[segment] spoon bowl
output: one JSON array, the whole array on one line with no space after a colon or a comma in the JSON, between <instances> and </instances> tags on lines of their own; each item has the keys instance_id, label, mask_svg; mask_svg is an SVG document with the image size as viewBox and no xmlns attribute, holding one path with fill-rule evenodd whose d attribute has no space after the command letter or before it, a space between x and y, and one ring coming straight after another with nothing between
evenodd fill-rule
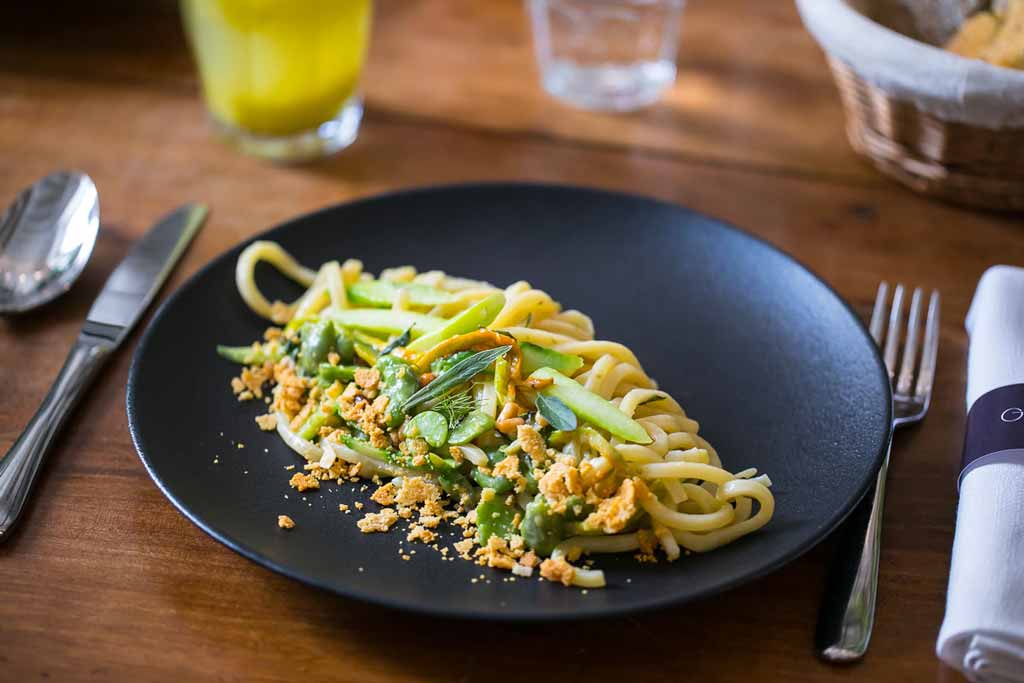
<instances>
[{"instance_id":1,"label":"spoon bowl","mask_svg":"<svg viewBox=\"0 0 1024 683\"><path fill-rule=\"evenodd\" d=\"M78 172L57 172L43 178L21 192L0 217L0 314L25 312L49 302L68 290L80 274L91 255L99 227L99 199L95 184L86 174Z\"/></svg>"}]
</instances>

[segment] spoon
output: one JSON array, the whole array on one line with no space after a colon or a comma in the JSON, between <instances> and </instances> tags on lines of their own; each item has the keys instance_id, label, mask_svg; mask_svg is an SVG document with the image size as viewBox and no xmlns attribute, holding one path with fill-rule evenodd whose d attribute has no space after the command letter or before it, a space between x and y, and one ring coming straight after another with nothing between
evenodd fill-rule
<instances>
[{"instance_id":1,"label":"spoon","mask_svg":"<svg viewBox=\"0 0 1024 683\"><path fill-rule=\"evenodd\" d=\"M22 192L0 217L0 314L25 312L48 302L67 291L82 271L92 252L99 225L99 203L97 190L93 182L86 174L78 172L57 172L43 178Z\"/></svg>"}]
</instances>

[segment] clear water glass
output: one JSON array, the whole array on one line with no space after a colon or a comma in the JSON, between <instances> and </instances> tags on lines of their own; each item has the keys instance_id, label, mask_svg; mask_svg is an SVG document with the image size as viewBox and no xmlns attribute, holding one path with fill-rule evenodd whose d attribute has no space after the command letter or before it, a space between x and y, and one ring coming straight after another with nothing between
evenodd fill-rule
<instances>
[{"instance_id":1,"label":"clear water glass","mask_svg":"<svg viewBox=\"0 0 1024 683\"><path fill-rule=\"evenodd\" d=\"M633 110L654 103L665 89L673 83L676 75L676 53L684 0L526 0L533 28L535 48L544 88L553 96L585 109L620 111Z\"/></svg>"}]
</instances>

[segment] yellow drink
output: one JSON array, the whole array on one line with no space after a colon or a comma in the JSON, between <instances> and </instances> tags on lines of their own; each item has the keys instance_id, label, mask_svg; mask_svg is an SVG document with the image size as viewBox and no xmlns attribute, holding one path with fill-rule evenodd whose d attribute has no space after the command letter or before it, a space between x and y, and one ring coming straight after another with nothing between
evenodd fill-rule
<instances>
[{"instance_id":1,"label":"yellow drink","mask_svg":"<svg viewBox=\"0 0 1024 683\"><path fill-rule=\"evenodd\" d=\"M208 106L217 121L229 129L262 137L292 137L316 131L323 123L340 120L349 106L358 108L349 141L354 137L361 109L356 92L368 42L371 12L371 0L181 0L183 17L196 57Z\"/></svg>"}]
</instances>

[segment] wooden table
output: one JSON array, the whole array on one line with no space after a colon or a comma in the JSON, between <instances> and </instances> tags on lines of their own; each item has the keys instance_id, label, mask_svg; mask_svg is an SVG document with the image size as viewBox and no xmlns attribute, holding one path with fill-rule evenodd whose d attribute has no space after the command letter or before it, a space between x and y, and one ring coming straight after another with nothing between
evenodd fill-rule
<instances>
[{"instance_id":1,"label":"wooden table","mask_svg":"<svg viewBox=\"0 0 1024 683\"><path fill-rule=\"evenodd\" d=\"M889 483L876 630L869 657L860 665L837 669L815 660L810 645L830 541L768 577L717 598L660 613L572 626L481 626L406 616L333 597L273 574L217 544L177 513L147 477L128 439L123 392L135 333L101 376L54 450L19 534L0 548L0 680L337 680L375 682L508 680L599 681L960 681L932 653L943 610L955 509L954 485L964 422L965 335L962 324L977 278L993 262L1024 263L1024 237L1020 220L928 202L885 180L854 156L844 140L842 113L824 61L788 1L694 0L685 15L678 83L657 107L621 117L575 111L546 97L538 85L522 3L516 0L388 0L381 2L366 80L367 113L358 144L333 159L311 166L281 167L239 155L212 139L173 4L118 1L10 6L0 29L0 201L55 167L79 168L91 174L102 192L102 228L94 256L72 293L36 314L0 320L0 450L12 443L47 389L100 286L130 245L160 213L187 199L209 202L213 215L169 282L168 292L227 247L282 220L329 204L396 188L463 180L526 179L594 185L655 195L726 219L791 251L865 312L882 277L942 289L943 323L936 396L926 423L897 437Z\"/></svg>"}]
</instances>

